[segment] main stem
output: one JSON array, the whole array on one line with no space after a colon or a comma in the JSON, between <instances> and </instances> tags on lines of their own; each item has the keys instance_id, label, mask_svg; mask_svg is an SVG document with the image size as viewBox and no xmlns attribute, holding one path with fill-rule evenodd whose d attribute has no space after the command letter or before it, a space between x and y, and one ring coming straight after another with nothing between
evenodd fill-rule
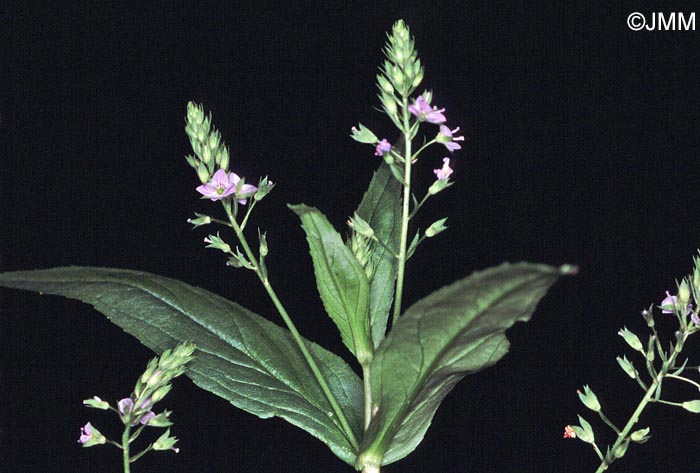
<instances>
[{"instance_id":1,"label":"main stem","mask_svg":"<svg viewBox=\"0 0 700 473\"><path fill-rule=\"evenodd\" d=\"M642 399L633 413L625 426L619 434L617 439L608 452L613 452L626 441L632 429L639 420L639 417L649 402L652 402L652 398L657 388L670 369L674 366L675 361L683 346L683 341L679 341L669 359L665 362L660 371L653 380ZM603 473L608 467L616 458L608 458L606 455L595 473Z\"/></svg>"},{"instance_id":2,"label":"main stem","mask_svg":"<svg viewBox=\"0 0 700 473\"><path fill-rule=\"evenodd\" d=\"M408 230L408 226L410 217L411 185L412 156L408 106L408 100L405 96L402 101L403 122L404 134L404 179L403 188L402 211L401 232L399 245L398 266L396 284L394 308L392 320L392 326L397 322L401 312L407 250Z\"/></svg>"},{"instance_id":3,"label":"main stem","mask_svg":"<svg viewBox=\"0 0 700 473\"><path fill-rule=\"evenodd\" d=\"M130 432L131 426L126 424L122 437L123 462L123 467L124 473L130 473L130 448L129 450L130 442Z\"/></svg>"},{"instance_id":4,"label":"main stem","mask_svg":"<svg viewBox=\"0 0 700 473\"><path fill-rule=\"evenodd\" d=\"M269 296L293 337L307 363L315 377L324 394L328 400L348 440L354 449L359 449L359 444L347 419L318 366L309 351L303 339L271 285L266 275L263 275L258 262L230 209L226 208L227 213L232 226L250 263L254 266L254 271L258 276Z\"/></svg>"}]
</instances>

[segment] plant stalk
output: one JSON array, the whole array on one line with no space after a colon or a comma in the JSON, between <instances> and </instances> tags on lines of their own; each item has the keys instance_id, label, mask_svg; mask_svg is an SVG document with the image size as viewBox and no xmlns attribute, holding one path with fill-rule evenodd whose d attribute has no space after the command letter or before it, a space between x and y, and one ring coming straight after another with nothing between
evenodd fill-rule
<instances>
[{"instance_id":1,"label":"plant stalk","mask_svg":"<svg viewBox=\"0 0 700 473\"><path fill-rule=\"evenodd\" d=\"M254 270L273 303L286 325L323 392L330 404L348 440L353 448L357 450L359 446L357 439L346 417L319 368L308 349L303 339L288 313L272 287L266 275L261 272L259 263L251 249L239 225L228 207L224 205L228 216L232 226L249 262L253 265Z\"/></svg>"},{"instance_id":2,"label":"plant stalk","mask_svg":"<svg viewBox=\"0 0 700 473\"><path fill-rule=\"evenodd\" d=\"M608 452L613 452L627 440L632 429L639 420L639 417L649 402L655 402L653 398L656 390L660 386L668 372L674 365L676 359L683 347L683 339L680 339L673 352L667 361L662 366L658 374L652 381L644 396L631 416L625 426L619 434L615 442ZM595 473L601 473L607 470L608 466L617 459L612 455L609 459L607 454L603 459Z\"/></svg>"},{"instance_id":3,"label":"plant stalk","mask_svg":"<svg viewBox=\"0 0 700 473\"><path fill-rule=\"evenodd\" d=\"M122 435L122 441L123 463L123 467L124 473L130 473L130 448L129 450L130 442L130 432L131 426L126 424L124 431Z\"/></svg>"},{"instance_id":4,"label":"plant stalk","mask_svg":"<svg viewBox=\"0 0 700 473\"><path fill-rule=\"evenodd\" d=\"M408 233L408 226L411 214L410 210L411 194L411 184L412 156L408 104L408 100L405 96L402 101L404 146L404 176L402 206L402 211L401 232L399 245L398 263L394 307L392 321L392 326L397 322L401 313L406 261Z\"/></svg>"}]
</instances>

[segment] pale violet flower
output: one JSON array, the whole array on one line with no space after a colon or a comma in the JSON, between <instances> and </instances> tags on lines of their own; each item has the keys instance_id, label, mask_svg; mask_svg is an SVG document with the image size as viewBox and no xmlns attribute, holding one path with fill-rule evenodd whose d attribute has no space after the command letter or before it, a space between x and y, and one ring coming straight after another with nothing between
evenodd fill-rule
<instances>
[{"instance_id":1,"label":"pale violet flower","mask_svg":"<svg viewBox=\"0 0 700 473\"><path fill-rule=\"evenodd\" d=\"M450 158L446 157L443 160L443 164L442 168L433 170L435 175L436 175L438 180L447 180L453 172L449 165L450 163Z\"/></svg>"},{"instance_id":2,"label":"pale violet flower","mask_svg":"<svg viewBox=\"0 0 700 473\"><path fill-rule=\"evenodd\" d=\"M675 308L678 304L678 299L676 295L671 295L669 291L666 291L666 297L662 301L660 305L663 314L672 314L675 312ZM686 307L686 315L690 314L692 307L690 304ZM699 323L693 320L694 323Z\"/></svg>"},{"instance_id":3,"label":"pale violet flower","mask_svg":"<svg viewBox=\"0 0 700 473\"><path fill-rule=\"evenodd\" d=\"M197 187L196 190L213 201L219 200L234 194L240 204L246 204L248 198L257 191L257 187L249 184L244 184L238 188L241 178L236 174L232 172L228 173L223 169L219 169L212 177L210 181Z\"/></svg>"},{"instance_id":4,"label":"pale violet flower","mask_svg":"<svg viewBox=\"0 0 700 473\"><path fill-rule=\"evenodd\" d=\"M134 404L132 398L124 398L118 402L118 409L123 418L128 415L132 412L134 408ZM144 425L148 423L150 419L151 419L157 416L151 411L147 410L145 414L142 415L138 422ZM145 409L152 403L148 400L141 405L141 409ZM137 422L135 422L131 425L135 425Z\"/></svg>"},{"instance_id":5,"label":"pale violet flower","mask_svg":"<svg viewBox=\"0 0 700 473\"><path fill-rule=\"evenodd\" d=\"M90 447L94 445L102 444L106 443L106 438L95 428L94 428L89 421L85 426L81 428L81 434L77 442L81 444L85 447Z\"/></svg>"},{"instance_id":6,"label":"pale violet flower","mask_svg":"<svg viewBox=\"0 0 700 473\"><path fill-rule=\"evenodd\" d=\"M232 176L239 177L234 174L229 175L225 170L219 169L212 177L210 181L195 188L198 192L214 201L222 199L236 192L236 186L237 182L233 182Z\"/></svg>"},{"instance_id":7,"label":"pale violet flower","mask_svg":"<svg viewBox=\"0 0 700 473\"><path fill-rule=\"evenodd\" d=\"M420 96L415 99L413 104L409 105L408 111L417 117L419 121L426 121L435 124L440 124L445 122L446 118L443 114L445 108L439 109L436 107L431 107L427 100L422 96Z\"/></svg>"},{"instance_id":8,"label":"pale violet flower","mask_svg":"<svg viewBox=\"0 0 700 473\"><path fill-rule=\"evenodd\" d=\"M375 156L382 156L390 152L392 148L392 146L388 141L387 139L383 139L377 143L375 151Z\"/></svg>"},{"instance_id":9,"label":"pale violet flower","mask_svg":"<svg viewBox=\"0 0 700 473\"><path fill-rule=\"evenodd\" d=\"M461 149L461 146L455 141L464 141L464 136L453 136L461 129L458 127L452 130L450 130L446 125L440 125L440 131L436 139L437 142L443 144L450 152L454 152L456 150Z\"/></svg>"}]
</instances>

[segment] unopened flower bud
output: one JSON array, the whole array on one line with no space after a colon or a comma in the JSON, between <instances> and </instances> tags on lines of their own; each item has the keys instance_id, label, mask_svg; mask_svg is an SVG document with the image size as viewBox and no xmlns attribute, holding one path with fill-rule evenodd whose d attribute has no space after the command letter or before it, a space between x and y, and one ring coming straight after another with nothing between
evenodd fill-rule
<instances>
[{"instance_id":1,"label":"unopened flower bud","mask_svg":"<svg viewBox=\"0 0 700 473\"><path fill-rule=\"evenodd\" d=\"M175 453L179 453L179 449L174 447L178 440L176 437L170 437L170 430L168 429L165 433L160 436L152 446L154 450L173 450Z\"/></svg>"},{"instance_id":2,"label":"unopened flower bud","mask_svg":"<svg viewBox=\"0 0 700 473\"><path fill-rule=\"evenodd\" d=\"M650 429L647 427L648 428L640 429L635 431L630 434L630 439L635 442L638 443L644 443L650 438L649 433Z\"/></svg>"},{"instance_id":3,"label":"unopened flower bud","mask_svg":"<svg viewBox=\"0 0 700 473\"><path fill-rule=\"evenodd\" d=\"M149 418L146 424L152 427L158 427L163 428L172 426L173 424L169 419L171 412L166 410L159 414Z\"/></svg>"},{"instance_id":4,"label":"unopened flower bud","mask_svg":"<svg viewBox=\"0 0 700 473\"><path fill-rule=\"evenodd\" d=\"M215 162L220 169L228 170L229 160L229 152L228 147L224 146L219 149L217 153Z\"/></svg>"},{"instance_id":5,"label":"unopened flower bud","mask_svg":"<svg viewBox=\"0 0 700 473\"><path fill-rule=\"evenodd\" d=\"M622 358L618 356L616 359L623 370L634 380L637 376L637 371L634 367L632 363L626 358L626 354Z\"/></svg>"},{"instance_id":6,"label":"unopened flower bud","mask_svg":"<svg viewBox=\"0 0 700 473\"><path fill-rule=\"evenodd\" d=\"M355 212L353 216L348 220L347 225L351 228L356 232L368 238L372 238L374 235L374 231L369 224L363 219Z\"/></svg>"},{"instance_id":7,"label":"unopened flower bud","mask_svg":"<svg viewBox=\"0 0 700 473\"><path fill-rule=\"evenodd\" d=\"M268 245L266 239L266 233L259 233L259 243L260 241L259 250L260 256L263 257L267 256L268 252Z\"/></svg>"},{"instance_id":8,"label":"unopened flower bud","mask_svg":"<svg viewBox=\"0 0 700 473\"><path fill-rule=\"evenodd\" d=\"M152 399L154 404L158 402L164 398L169 392L172 388L172 385L168 384L158 388L152 395L151 398Z\"/></svg>"},{"instance_id":9,"label":"unopened flower bud","mask_svg":"<svg viewBox=\"0 0 700 473\"><path fill-rule=\"evenodd\" d=\"M448 227L444 225L447 219L446 217L435 222L428 227L425 232L425 236L429 238L434 236L442 232L448 228Z\"/></svg>"},{"instance_id":10,"label":"unopened flower bud","mask_svg":"<svg viewBox=\"0 0 700 473\"><path fill-rule=\"evenodd\" d=\"M583 394L581 391L576 391L581 401L586 407L595 412L601 412L601 407L596 395L590 388L588 385L585 385Z\"/></svg>"},{"instance_id":11,"label":"unopened flower bud","mask_svg":"<svg viewBox=\"0 0 700 473\"><path fill-rule=\"evenodd\" d=\"M206 183L209 181L210 177L209 172L207 168L204 163L200 162L198 165L197 170L198 177L202 183Z\"/></svg>"},{"instance_id":12,"label":"unopened flower bud","mask_svg":"<svg viewBox=\"0 0 700 473\"><path fill-rule=\"evenodd\" d=\"M351 136L354 140L363 143L370 144L374 144L378 142L377 136L370 130L360 123L358 124L359 128L354 127L350 130L352 131Z\"/></svg>"},{"instance_id":13,"label":"unopened flower bud","mask_svg":"<svg viewBox=\"0 0 700 473\"><path fill-rule=\"evenodd\" d=\"M388 94L392 94L394 93L394 89L389 80L381 74L377 74L377 80L379 88L384 92Z\"/></svg>"},{"instance_id":14,"label":"unopened flower bud","mask_svg":"<svg viewBox=\"0 0 700 473\"><path fill-rule=\"evenodd\" d=\"M105 410L109 408L109 403L106 402L101 400L102 399L97 396L92 397L94 398L83 400L83 404L89 407L97 408L98 409Z\"/></svg>"},{"instance_id":15,"label":"unopened flower bud","mask_svg":"<svg viewBox=\"0 0 700 473\"><path fill-rule=\"evenodd\" d=\"M693 400L689 401L686 401L682 403L682 407L686 410L693 413L700 413L700 400Z\"/></svg>"},{"instance_id":16,"label":"unopened flower bud","mask_svg":"<svg viewBox=\"0 0 700 473\"><path fill-rule=\"evenodd\" d=\"M618 335L622 336L629 346L635 350L641 352L643 351L643 347L641 342L637 336L637 335L630 331L624 326L618 333Z\"/></svg>"},{"instance_id":17,"label":"unopened flower bud","mask_svg":"<svg viewBox=\"0 0 700 473\"><path fill-rule=\"evenodd\" d=\"M576 434L577 438L578 438L587 443L593 443L595 440L594 434L591 425L583 418L579 415L578 417L580 426L572 426L572 427Z\"/></svg>"}]
</instances>

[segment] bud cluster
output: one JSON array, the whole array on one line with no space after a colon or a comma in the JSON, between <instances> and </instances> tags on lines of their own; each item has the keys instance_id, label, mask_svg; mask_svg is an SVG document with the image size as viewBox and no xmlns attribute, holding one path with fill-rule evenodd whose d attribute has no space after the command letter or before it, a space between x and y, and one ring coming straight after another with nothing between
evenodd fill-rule
<instances>
[{"instance_id":1,"label":"bud cluster","mask_svg":"<svg viewBox=\"0 0 700 473\"><path fill-rule=\"evenodd\" d=\"M195 155L186 156L187 163L197 172L199 178L202 183L208 182L216 170L221 169L228 172L229 160L229 150L221 138L220 132L211 125L211 115L206 116L202 106L189 102L187 106L186 125L185 130L188 136Z\"/></svg>"},{"instance_id":2,"label":"bud cluster","mask_svg":"<svg viewBox=\"0 0 700 473\"><path fill-rule=\"evenodd\" d=\"M165 410L157 415L151 410L172 388L171 381L176 377L184 373L186 364L192 359L195 347L190 343L182 343L172 350L168 349L160 356L150 360L144 373L140 376L130 397L121 399L114 408L107 402L96 396L90 399L83 400L83 404L89 407L102 410L111 410L117 413L125 428L121 444L110 440L89 422L81 430L81 434L78 442L84 447L89 447L109 443L123 450L125 458L131 463L151 450L167 450L180 451L174 447L178 439L170 434L169 427L173 425L169 418L172 411ZM136 439L145 426L160 428L168 428L158 439L136 455L130 455L129 450L131 442ZM137 426L137 430L131 434L131 428Z\"/></svg>"}]
</instances>

